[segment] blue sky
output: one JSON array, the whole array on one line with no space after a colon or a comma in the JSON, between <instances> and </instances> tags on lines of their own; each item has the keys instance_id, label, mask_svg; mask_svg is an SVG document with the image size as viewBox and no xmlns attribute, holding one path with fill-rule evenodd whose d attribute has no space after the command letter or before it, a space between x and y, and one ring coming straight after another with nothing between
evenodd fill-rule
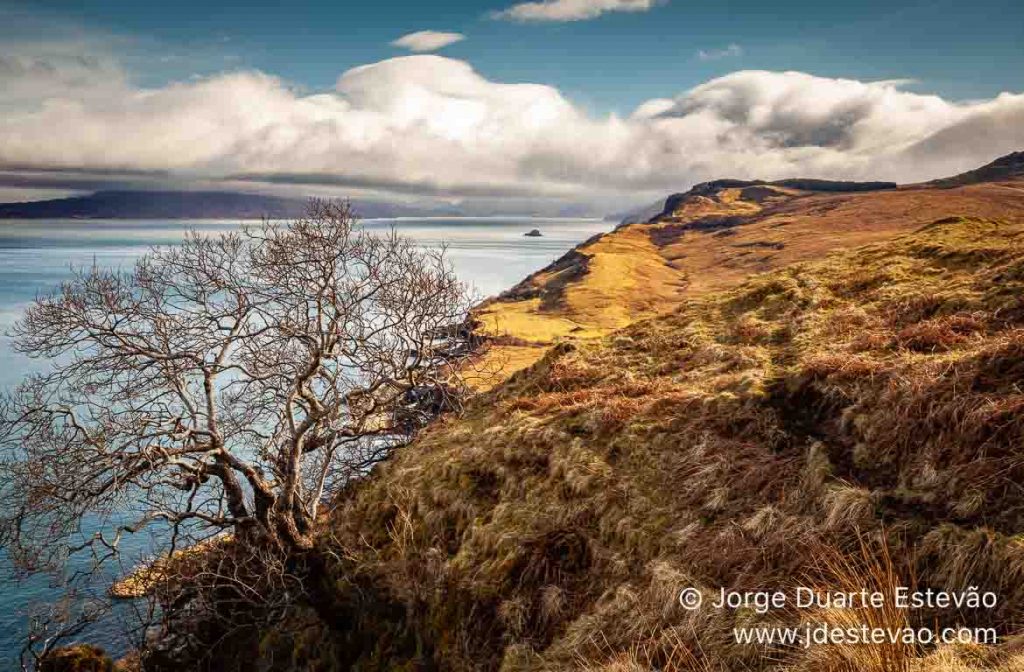
<instances>
[{"instance_id":1,"label":"blue sky","mask_svg":"<svg viewBox=\"0 0 1024 672\"><path fill-rule=\"evenodd\" d=\"M0 1L0 200L29 199L99 188L219 188L287 194L368 197L412 202L473 204L476 212L560 211L569 206L616 210L719 177L925 180L969 169L1024 146L1024 4L1018 0L862 0L856 3L734 0L527 0L281 3L180 0L167 4L119 0ZM460 39L438 49L418 52L391 43L418 30L457 34Z\"/></svg>"},{"instance_id":2,"label":"blue sky","mask_svg":"<svg viewBox=\"0 0 1024 672\"><path fill-rule=\"evenodd\" d=\"M555 23L528 23L494 20L487 15L512 3L492 0L337 2L221 2L178 0L170 4L117 0L49 0L45 3L19 5L27 11L137 40L135 57L175 55L180 61L140 63L135 75L143 84L231 68L256 68L313 89L331 88L342 70L403 53L388 43L403 34L424 29L465 33L467 40L444 49L443 54L468 61L487 78L548 83L596 111L628 111L644 100L665 95L738 69L798 70L828 77L917 80L913 88L955 99L979 98L1024 89L1024 4L1018 0L861 0L857 2L790 0L671 0L644 12L609 12L593 20ZM701 61L698 53L724 50L738 44L741 53Z\"/></svg>"}]
</instances>

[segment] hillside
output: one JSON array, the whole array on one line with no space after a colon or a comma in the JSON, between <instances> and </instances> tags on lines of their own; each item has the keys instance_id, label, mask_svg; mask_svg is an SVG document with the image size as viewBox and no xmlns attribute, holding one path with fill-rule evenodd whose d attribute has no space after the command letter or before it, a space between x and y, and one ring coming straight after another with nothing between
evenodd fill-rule
<instances>
[{"instance_id":1,"label":"hillside","mask_svg":"<svg viewBox=\"0 0 1024 672\"><path fill-rule=\"evenodd\" d=\"M1024 390L1024 184L1004 174L999 180L944 188L922 185L875 191L831 193L764 184L691 191L651 224L628 225L590 241L482 308L479 316L497 342L507 378L476 398L464 414L438 423L339 499L324 527L307 607L290 610L272 633L231 633L202 663L219 670L257 663L267 670L581 670L607 672L703 670L1020 671L1024 602ZM693 586L710 600L718 589L790 589L799 585L825 590L876 589L890 596L897 586L995 592L999 603L992 609L754 611L680 608L679 590ZM992 627L999 633L1001 646L825 645L812 647L739 645L732 628L807 620L833 625Z\"/></svg>"},{"instance_id":2,"label":"hillside","mask_svg":"<svg viewBox=\"0 0 1024 672\"><path fill-rule=\"evenodd\" d=\"M1011 181L1024 176L1024 151L1012 153L1002 157L991 163L978 169L966 172L950 178L936 180L930 183L931 186L950 187L989 182Z\"/></svg>"},{"instance_id":3,"label":"hillside","mask_svg":"<svg viewBox=\"0 0 1024 672\"><path fill-rule=\"evenodd\" d=\"M895 239L769 273L722 292L682 302L673 312L626 328L610 337L560 346L478 402L464 417L440 424L341 503L327 542L343 559L333 569L333 617L303 640L323 642L338 669L555 670L744 669L963 670L996 668L1000 650L824 647L805 652L737 646L727 638L741 622L795 622L799 615L682 611L675 601L681 587L760 589L794 584L890 590L889 571L927 587L993 590L1001 597L997 609L964 617L945 609L912 614L917 624L935 621L997 627L1005 638L1017 631L1024 608L1024 526L1019 449L1024 437L1024 225L952 216ZM870 655L893 657L900 666L881 666ZM886 614L897 626L909 616Z\"/></svg>"},{"instance_id":4,"label":"hillside","mask_svg":"<svg viewBox=\"0 0 1024 672\"><path fill-rule=\"evenodd\" d=\"M896 188L891 183L839 183L797 179L766 183L723 180L701 184L687 192L669 197L661 214L646 223L629 224L587 242L484 306L478 314L489 334L510 345L499 358L510 373L538 359L551 344L561 339L600 337L637 320L668 312L683 300L730 288L749 276L798 262L817 259L832 251L886 240L951 215L1020 221L1024 216L1024 171L1011 155L979 170L999 179L956 186L912 185Z\"/></svg>"}]
</instances>

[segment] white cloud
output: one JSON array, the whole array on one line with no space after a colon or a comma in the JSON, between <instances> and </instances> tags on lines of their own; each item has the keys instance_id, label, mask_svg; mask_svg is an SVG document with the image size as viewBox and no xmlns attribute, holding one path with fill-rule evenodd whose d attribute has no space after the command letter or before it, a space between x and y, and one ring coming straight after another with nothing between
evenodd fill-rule
<instances>
[{"instance_id":1,"label":"white cloud","mask_svg":"<svg viewBox=\"0 0 1024 672\"><path fill-rule=\"evenodd\" d=\"M465 35L454 32L443 32L424 30L405 35L393 41L391 45L407 49L414 52L432 52L465 39Z\"/></svg>"},{"instance_id":2,"label":"white cloud","mask_svg":"<svg viewBox=\"0 0 1024 672\"><path fill-rule=\"evenodd\" d=\"M653 198L703 180L721 177L809 177L911 181L934 178L980 165L997 156L1024 147L1024 94L1004 94L991 100L960 103L904 90L901 82L868 82L820 77L798 72L740 71L709 81L677 96L646 101L629 117L590 115L552 87L533 83L504 83L486 79L463 61L432 55L414 55L372 63L341 74L333 91L305 95L277 78L258 72L237 72L155 88L138 88L104 67L74 71L75 86L31 88L38 77L35 67L7 67L0 91L0 168L162 174L178 181L235 184L240 179L292 185L336 185L344 189L375 189L379 192L484 199L511 195L602 203Z\"/></svg>"},{"instance_id":3,"label":"white cloud","mask_svg":"<svg viewBox=\"0 0 1024 672\"><path fill-rule=\"evenodd\" d=\"M639 12L646 11L659 4L660 0L544 0L516 4L504 10L492 13L493 18L523 21L563 22L593 19L607 12Z\"/></svg>"},{"instance_id":4,"label":"white cloud","mask_svg":"<svg viewBox=\"0 0 1024 672\"><path fill-rule=\"evenodd\" d=\"M724 58L743 56L744 51L740 45L733 43L722 49L712 50L699 50L697 55L700 61L707 61L720 60Z\"/></svg>"},{"instance_id":5,"label":"white cloud","mask_svg":"<svg viewBox=\"0 0 1024 672\"><path fill-rule=\"evenodd\" d=\"M631 119L640 120L653 118L663 114L673 109L676 104L676 100L665 98L658 98L646 101L637 107L631 115Z\"/></svg>"}]
</instances>

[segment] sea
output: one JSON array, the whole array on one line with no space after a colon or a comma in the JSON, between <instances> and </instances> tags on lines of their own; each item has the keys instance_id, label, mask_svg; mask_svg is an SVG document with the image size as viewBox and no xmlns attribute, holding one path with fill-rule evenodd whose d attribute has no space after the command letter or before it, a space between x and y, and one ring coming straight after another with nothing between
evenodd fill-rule
<instances>
[{"instance_id":1,"label":"sea","mask_svg":"<svg viewBox=\"0 0 1024 672\"><path fill-rule=\"evenodd\" d=\"M47 362L32 360L13 351L6 333L35 298L52 291L77 268L95 265L129 271L136 260L155 247L179 244L188 229L210 235L258 223L219 220L7 220L0 223L0 390L12 389L27 373L48 366ZM594 219L491 217L487 218L404 218L385 220L366 220L360 224L370 231L386 232L392 228L424 248L444 247L457 274L479 297L493 296L559 257L572 247L598 233L612 229L613 223ZM13 669L29 627L29 616L41 605L56 600L62 593L47 576L17 577L4 551L0 548L0 669ZM126 632L131 629L135 604L121 602L113 612L76 636L73 641L94 642L116 657L124 654L132 644ZM154 541L143 534L129 541L123 549L128 564L146 557ZM523 236L532 229L540 230L542 237Z\"/></svg>"}]
</instances>

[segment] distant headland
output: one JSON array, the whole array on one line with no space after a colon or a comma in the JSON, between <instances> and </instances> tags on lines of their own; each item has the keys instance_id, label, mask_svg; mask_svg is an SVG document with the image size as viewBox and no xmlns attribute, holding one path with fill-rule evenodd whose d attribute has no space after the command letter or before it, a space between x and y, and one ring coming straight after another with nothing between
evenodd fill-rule
<instances>
[{"instance_id":1,"label":"distant headland","mask_svg":"<svg viewBox=\"0 0 1024 672\"><path fill-rule=\"evenodd\" d=\"M0 219L226 219L293 218L302 214L307 199L221 191L162 191L140 190L106 190L87 195L31 202L0 203ZM377 218L431 216L455 216L465 214L454 208L423 208L371 201L356 201L353 208L361 218Z\"/></svg>"}]
</instances>

